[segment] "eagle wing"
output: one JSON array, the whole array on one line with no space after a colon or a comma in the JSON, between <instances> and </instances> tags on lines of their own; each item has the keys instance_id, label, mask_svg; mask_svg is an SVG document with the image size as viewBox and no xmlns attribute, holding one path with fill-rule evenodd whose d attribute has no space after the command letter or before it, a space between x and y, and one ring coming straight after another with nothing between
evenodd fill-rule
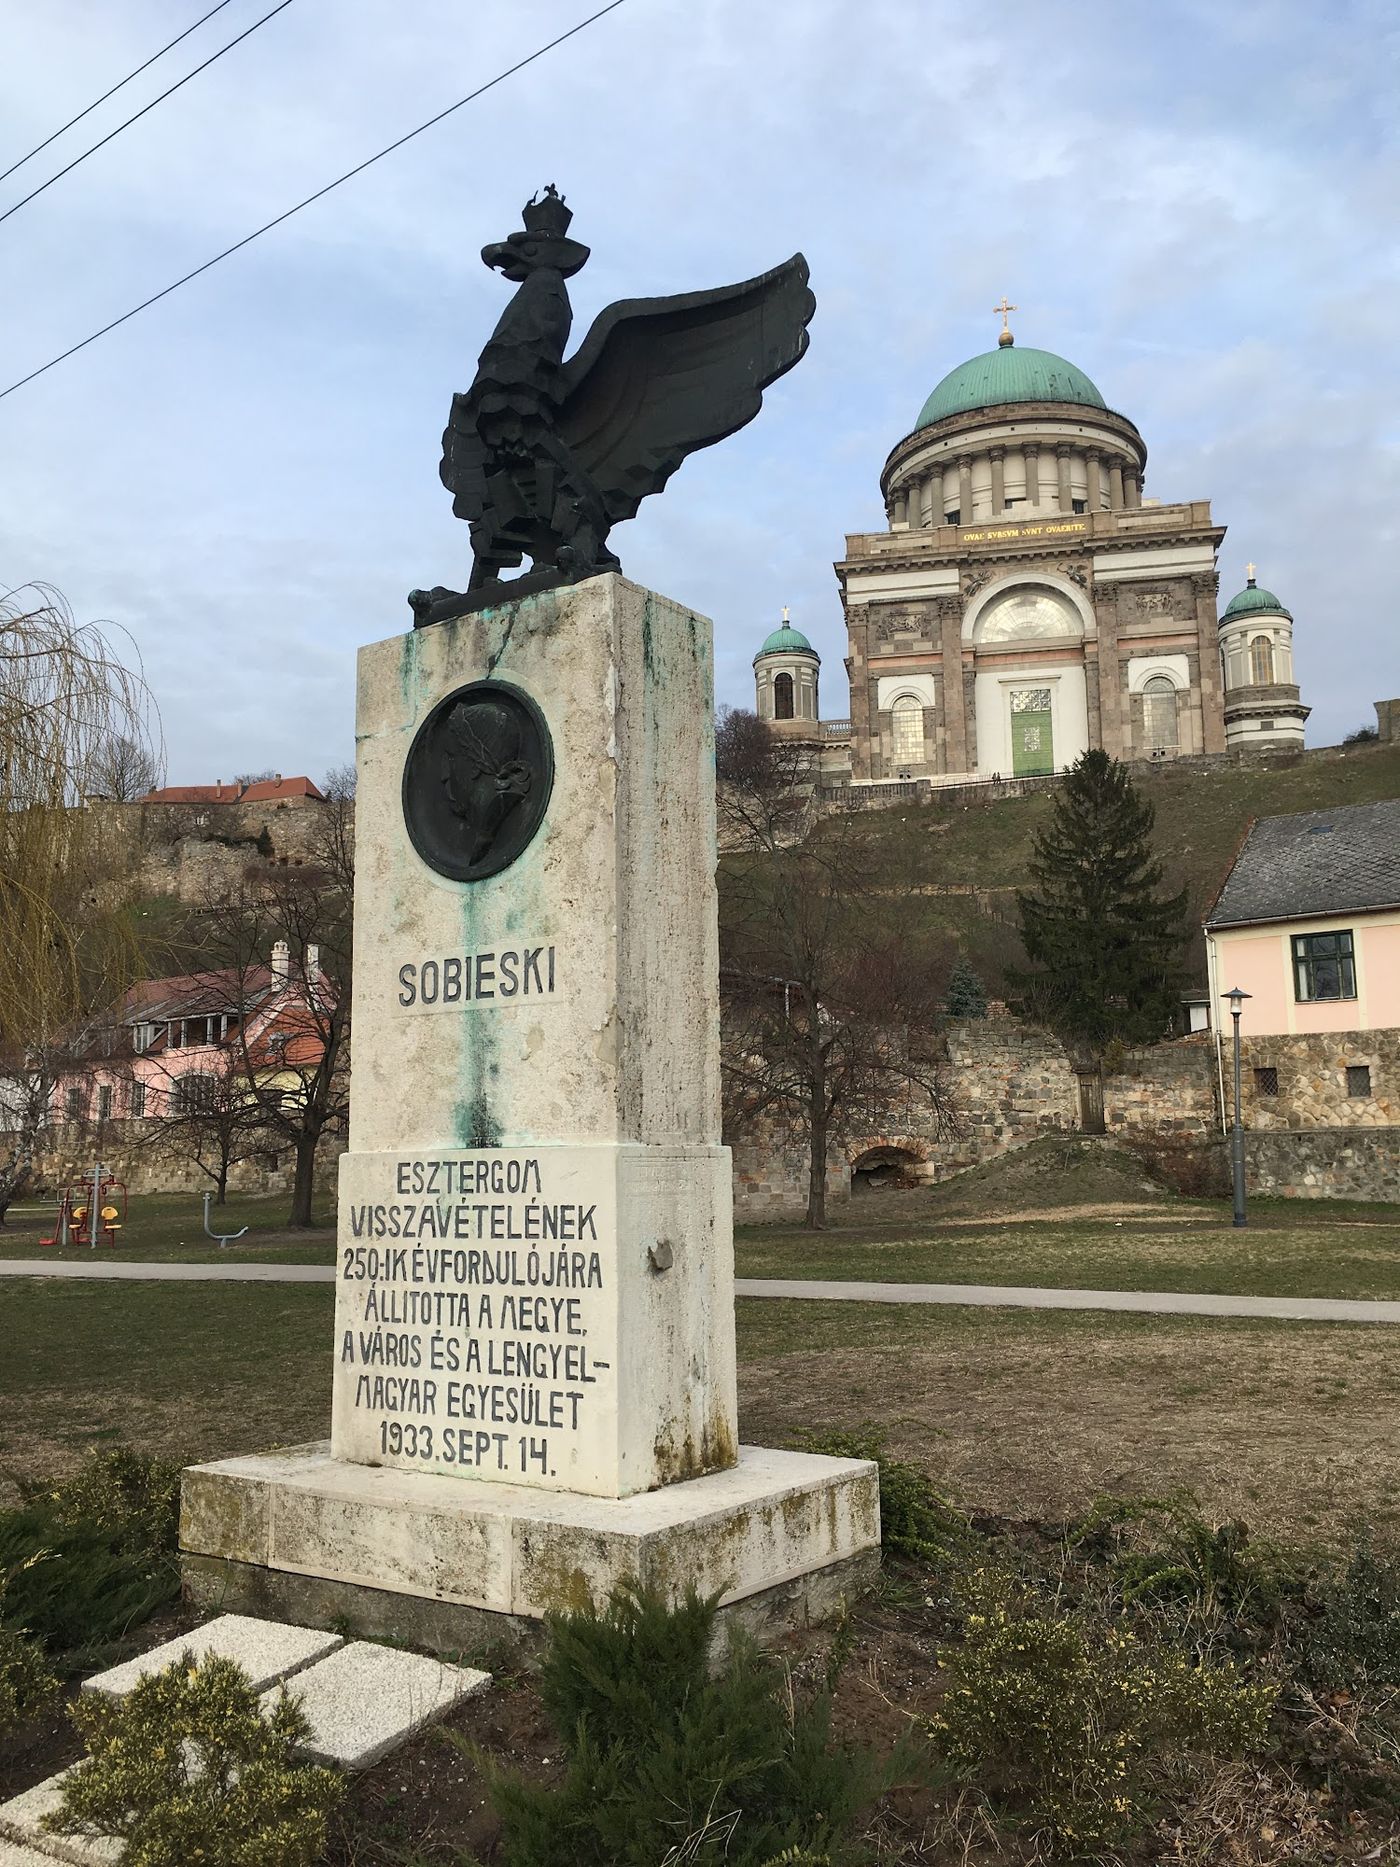
<instances>
[{"instance_id":1,"label":"eagle wing","mask_svg":"<svg viewBox=\"0 0 1400 1867\"><path fill-rule=\"evenodd\" d=\"M705 292L617 302L600 313L580 349L563 368L563 393L555 428L601 495L611 523L633 517L642 499L659 491L688 454L722 440L750 421L760 410L763 390L798 363L809 343L807 326L815 310L806 261L799 253L780 266L751 280Z\"/></svg>"}]
</instances>

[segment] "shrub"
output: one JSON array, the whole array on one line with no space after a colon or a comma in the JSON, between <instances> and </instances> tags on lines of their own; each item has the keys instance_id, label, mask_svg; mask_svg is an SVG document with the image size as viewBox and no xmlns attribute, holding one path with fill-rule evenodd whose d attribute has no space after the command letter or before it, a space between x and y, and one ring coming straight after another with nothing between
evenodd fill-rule
<instances>
[{"instance_id":1,"label":"shrub","mask_svg":"<svg viewBox=\"0 0 1400 1867\"><path fill-rule=\"evenodd\" d=\"M11 1627L23 1627L52 1653L82 1654L120 1637L178 1594L176 1551L179 1469L116 1449L93 1454L72 1480L50 1492L31 1491L19 1508L0 1515L0 1568L11 1575L0 1610L0 1621Z\"/></svg>"},{"instance_id":2,"label":"shrub","mask_svg":"<svg viewBox=\"0 0 1400 1867\"><path fill-rule=\"evenodd\" d=\"M847 1860L855 1816L882 1785L869 1756L832 1745L829 1699L798 1700L784 1669L740 1634L731 1639L722 1665L709 1666L717 1600L694 1596L672 1609L653 1593L624 1583L604 1610L553 1617L540 1677L541 1697L564 1750L566 1770L558 1787L524 1782L486 1765L503 1828L504 1858L513 1867L657 1867L664 1862L752 1867L777 1860L798 1863Z\"/></svg>"},{"instance_id":3,"label":"shrub","mask_svg":"<svg viewBox=\"0 0 1400 1867\"><path fill-rule=\"evenodd\" d=\"M1185 1605L1227 1618L1239 1635L1275 1623L1285 1596L1298 1588L1297 1568L1274 1545L1252 1541L1247 1525L1235 1520L1212 1528L1201 1516L1198 1502L1190 1492L1180 1491L1158 1498L1100 1498L1070 1535L1071 1549L1106 1561L1117 1578L1126 1605Z\"/></svg>"},{"instance_id":4,"label":"shrub","mask_svg":"<svg viewBox=\"0 0 1400 1867\"><path fill-rule=\"evenodd\" d=\"M937 1488L920 1468L888 1456L884 1434L868 1423L853 1432L836 1432L809 1438L805 1443L809 1451L834 1457L871 1460L878 1466L882 1547L916 1560L943 1562L958 1554L968 1543L970 1532L967 1518Z\"/></svg>"},{"instance_id":5,"label":"shrub","mask_svg":"<svg viewBox=\"0 0 1400 1867\"><path fill-rule=\"evenodd\" d=\"M36 1643L21 1631L0 1626L0 1737L7 1736L20 1725L46 1711L56 1699L59 1684L47 1667L43 1653Z\"/></svg>"},{"instance_id":6,"label":"shrub","mask_svg":"<svg viewBox=\"0 0 1400 1867\"><path fill-rule=\"evenodd\" d=\"M122 1867L266 1867L311 1867L325 1848L329 1816L343 1794L343 1780L332 1770L294 1764L292 1751L310 1729L299 1705L284 1692L265 1718L246 1676L234 1662L212 1656L199 1663L188 1653L161 1673L147 1676L122 1700L83 1694L73 1712L90 1754L65 1778L60 1808L44 1820L55 1833L105 1835L123 1841Z\"/></svg>"},{"instance_id":7,"label":"shrub","mask_svg":"<svg viewBox=\"0 0 1400 1867\"><path fill-rule=\"evenodd\" d=\"M941 1655L949 1683L941 1711L929 1726L951 1769L1010 1816L1032 1825L1050 1851L1082 1858L1109 1852L1145 1821L1166 1778L1196 1756L1217 1756L1254 1746L1264 1737L1277 1688L1245 1683L1233 1666L1199 1666L1181 1652L1141 1643L1124 1624L1018 1611L1005 1586L983 1590L983 1609L968 1616L964 1646Z\"/></svg>"},{"instance_id":8,"label":"shrub","mask_svg":"<svg viewBox=\"0 0 1400 1867\"><path fill-rule=\"evenodd\" d=\"M1323 1690L1357 1691L1369 1687L1400 1687L1400 1556L1378 1553L1367 1540L1355 1549L1344 1573L1322 1584L1316 1591L1315 1613L1297 1640L1299 1670L1308 1682Z\"/></svg>"}]
</instances>

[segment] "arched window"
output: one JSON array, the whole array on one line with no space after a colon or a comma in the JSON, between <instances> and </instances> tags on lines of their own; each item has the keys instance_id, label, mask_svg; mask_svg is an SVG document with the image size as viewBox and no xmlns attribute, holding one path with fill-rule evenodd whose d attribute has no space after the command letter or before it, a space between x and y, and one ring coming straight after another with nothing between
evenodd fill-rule
<instances>
[{"instance_id":1,"label":"arched window","mask_svg":"<svg viewBox=\"0 0 1400 1867\"><path fill-rule=\"evenodd\" d=\"M1254 638L1250 646L1251 683L1255 685L1271 685L1274 680L1274 668L1273 645L1269 637L1260 635Z\"/></svg>"},{"instance_id":2,"label":"arched window","mask_svg":"<svg viewBox=\"0 0 1400 1867\"><path fill-rule=\"evenodd\" d=\"M990 600L977 618L974 635L978 645L1050 639L1075 639L1083 636L1083 623L1073 603L1059 591L1041 585L1018 585Z\"/></svg>"},{"instance_id":3,"label":"arched window","mask_svg":"<svg viewBox=\"0 0 1400 1867\"><path fill-rule=\"evenodd\" d=\"M894 762L898 765L907 765L924 762L923 708L919 698L906 694L895 699L892 708L892 747Z\"/></svg>"},{"instance_id":4,"label":"arched window","mask_svg":"<svg viewBox=\"0 0 1400 1867\"><path fill-rule=\"evenodd\" d=\"M780 720L791 720L794 716L794 686L792 674L785 672L781 672L775 676L773 684L774 708L774 718Z\"/></svg>"},{"instance_id":5,"label":"arched window","mask_svg":"<svg viewBox=\"0 0 1400 1867\"><path fill-rule=\"evenodd\" d=\"M1149 678L1143 685L1144 727L1146 748L1154 750L1175 749L1179 742L1177 691L1172 681L1165 675L1157 675Z\"/></svg>"}]
</instances>

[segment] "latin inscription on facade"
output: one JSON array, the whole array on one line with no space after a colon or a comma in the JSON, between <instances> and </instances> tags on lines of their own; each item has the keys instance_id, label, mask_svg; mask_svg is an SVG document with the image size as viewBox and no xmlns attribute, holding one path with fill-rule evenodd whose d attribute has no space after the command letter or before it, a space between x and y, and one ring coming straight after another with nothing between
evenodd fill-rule
<instances>
[{"instance_id":1,"label":"latin inscription on facade","mask_svg":"<svg viewBox=\"0 0 1400 1867\"><path fill-rule=\"evenodd\" d=\"M334 1456L349 1461L541 1487L606 1492L616 1416L615 1333L616 1202L611 1149L551 1146L536 1149L345 1155L341 1167L333 1418Z\"/></svg>"},{"instance_id":2,"label":"latin inscription on facade","mask_svg":"<svg viewBox=\"0 0 1400 1867\"><path fill-rule=\"evenodd\" d=\"M1032 524L1019 524L1010 526L984 529L963 529L958 533L959 544L977 544L1086 534L1090 528L1086 519L1070 519Z\"/></svg>"}]
</instances>

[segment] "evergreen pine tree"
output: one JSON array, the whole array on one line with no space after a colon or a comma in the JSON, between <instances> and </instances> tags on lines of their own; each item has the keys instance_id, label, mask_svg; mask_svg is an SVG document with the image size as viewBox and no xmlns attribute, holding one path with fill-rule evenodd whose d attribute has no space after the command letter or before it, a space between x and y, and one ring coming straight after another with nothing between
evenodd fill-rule
<instances>
[{"instance_id":1,"label":"evergreen pine tree","mask_svg":"<svg viewBox=\"0 0 1400 1867\"><path fill-rule=\"evenodd\" d=\"M1035 891L1018 894L1022 940L1031 966L1013 977L1035 1014L1098 1059L1112 1042L1150 1042L1165 1034L1176 1006L1186 892L1165 898L1157 893L1164 873L1151 848L1155 810L1137 794L1124 767L1096 748L1081 755L1057 793L1051 822L1034 838L1031 871Z\"/></svg>"},{"instance_id":2,"label":"evergreen pine tree","mask_svg":"<svg viewBox=\"0 0 1400 1867\"><path fill-rule=\"evenodd\" d=\"M945 1011L950 1018L958 1020L986 1019L988 1011L985 989L979 977L964 958L960 957L950 974L944 1004Z\"/></svg>"}]
</instances>

